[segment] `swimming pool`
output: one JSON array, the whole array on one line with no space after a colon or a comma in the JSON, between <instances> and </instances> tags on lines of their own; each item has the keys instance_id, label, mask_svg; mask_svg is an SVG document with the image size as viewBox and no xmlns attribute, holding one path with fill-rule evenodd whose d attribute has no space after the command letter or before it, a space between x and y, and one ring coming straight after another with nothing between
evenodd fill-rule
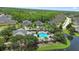
<instances>
[{"instance_id":1,"label":"swimming pool","mask_svg":"<svg viewBox=\"0 0 79 59\"><path fill-rule=\"evenodd\" d=\"M38 36L41 38L48 38L48 34L43 32L39 33L38 32Z\"/></svg>"}]
</instances>

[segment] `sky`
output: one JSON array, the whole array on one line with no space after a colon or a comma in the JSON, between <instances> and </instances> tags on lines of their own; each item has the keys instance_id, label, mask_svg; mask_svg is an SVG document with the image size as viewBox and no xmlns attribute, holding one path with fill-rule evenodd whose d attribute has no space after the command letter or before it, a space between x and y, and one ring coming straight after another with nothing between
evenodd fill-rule
<instances>
[{"instance_id":1,"label":"sky","mask_svg":"<svg viewBox=\"0 0 79 59\"><path fill-rule=\"evenodd\" d=\"M72 11L79 11L79 0L0 0L0 7L13 7L24 8L37 9L51 10L59 10Z\"/></svg>"},{"instance_id":2,"label":"sky","mask_svg":"<svg viewBox=\"0 0 79 59\"><path fill-rule=\"evenodd\" d=\"M79 7L28 7L31 9L37 9L50 10L58 10L63 11L61 10L66 11L79 11Z\"/></svg>"}]
</instances>

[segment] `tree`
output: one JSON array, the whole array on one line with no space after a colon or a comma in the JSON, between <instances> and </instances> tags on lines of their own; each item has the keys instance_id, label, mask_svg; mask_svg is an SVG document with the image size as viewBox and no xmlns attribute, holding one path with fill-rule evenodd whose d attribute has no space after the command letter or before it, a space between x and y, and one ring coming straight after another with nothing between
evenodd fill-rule
<instances>
[{"instance_id":1,"label":"tree","mask_svg":"<svg viewBox=\"0 0 79 59\"><path fill-rule=\"evenodd\" d=\"M12 36L10 40L12 43L13 50L21 50L19 51L24 50L25 50L27 45L26 37L21 35L15 35L17 36ZM22 46L22 44L23 44L23 45ZM24 47L23 48L23 46L24 46Z\"/></svg>"},{"instance_id":2,"label":"tree","mask_svg":"<svg viewBox=\"0 0 79 59\"><path fill-rule=\"evenodd\" d=\"M11 31L6 29L6 30L1 31L0 35L1 33L1 37L2 35L5 40L7 42L12 34Z\"/></svg>"},{"instance_id":3,"label":"tree","mask_svg":"<svg viewBox=\"0 0 79 59\"><path fill-rule=\"evenodd\" d=\"M15 28L14 26L10 27L9 27L1 31L0 34L4 39L6 42L9 40L12 35L12 31L16 29Z\"/></svg>"},{"instance_id":4,"label":"tree","mask_svg":"<svg viewBox=\"0 0 79 59\"><path fill-rule=\"evenodd\" d=\"M61 12L53 11L39 10L26 9L14 8L0 8L0 12L6 14L8 14L12 16L12 20L13 19L21 23L24 19L25 20L31 19L31 21L35 21L40 20L44 22L50 20L52 18L54 18L54 16L60 13L63 13Z\"/></svg>"},{"instance_id":5,"label":"tree","mask_svg":"<svg viewBox=\"0 0 79 59\"><path fill-rule=\"evenodd\" d=\"M24 50L33 50L37 49L37 43L36 45L37 39L37 38L33 36L29 35L24 36L18 35L16 36L11 37L11 40L10 40L13 44L13 49L16 50L21 50L19 51Z\"/></svg>"},{"instance_id":6,"label":"tree","mask_svg":"<svg viewBox=\"0 0 79 59\"><path fill-rule=\"evenodd\" d=\"M57 32L53 35L55 36L53 37L55 40L60 42L66 44L66 39L63 32Z\"/></svg>"},{"instance_id":7,"label":"tree","mask_svg":"<svg viewBox=\"0 0 79 59\"><path fill-rule=\"evenodd\" d=\"M5 49L3 43L4 45L4 41L3 37L0 37L0 51L3 51Z\"/></svg>"},{"instance_id":8,"label":"tree","mask_svg":"<svg viewBox=\"0 0 79 59\"><path fill-rule=\"evenodd\" d=\"M32 35L27 35L26 38L28 42L28 50L36 50L38 48L37 44L36 44L38 40L37 37L31 36Z\"/></svg>"},{"instance_id":9,"label":"tree","mask_svg":"<svg viewBox=\"0 0 79 59\"><path fill-rule=\"evenodd\" d=\"M74 24L72 23L70 23L67 27L67 28L70 32L70 35L73 36L75 32L75 28L71 26Z\"/></svg>"},{"instance_id":10,"label":"tree","mask_svg":"<svg viewBox=\"0 0 79 59\"><path fill-rule=\"evenodd\" d=\"M67 37L70 41L74 38L73 37L72 35L68 35Z\"/></svg>"}]
</instances>

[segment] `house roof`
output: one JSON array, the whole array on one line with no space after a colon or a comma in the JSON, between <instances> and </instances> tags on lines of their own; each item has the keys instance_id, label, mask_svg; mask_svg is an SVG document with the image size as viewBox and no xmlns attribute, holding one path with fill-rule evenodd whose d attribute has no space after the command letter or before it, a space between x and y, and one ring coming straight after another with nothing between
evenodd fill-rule
<instances>
[{"instance_id":1,"label":"house roof","mask_svg":"<svg viewBox=\"0 0 79 59\"><path fill-rule=\"evenodd\" d=\"M56 19L62 20L65 19L65 15L63 14L59 14L55 16L55 20Z\"/></svg>"},{"instance_id":2,"label":"house roof","mask_svg":"<svg viewBox=\"0 0 79 59\"><path fill-rule=\"evenodd\" d=\"M57 24L65 20L65 18L66 18L64 14L59 14L57 15L56 15L53 21L55 21L53 22Z\"/></svg>"},{"instance_id":3,"label":"house roof","mask_svg":"<svg viewBox=\"0 0 79 59\"><path fill-rule=\"evenodd\" d=\"M40 21L35 21L35 24L38 26L40 26L44 24Z\"/></svg>"},{"instance_id":4,"label":"house roof","mask_svg":"<svg viewBox=\"0 0 79 59\"><path fill-rule=\"evenodd\" d=\"M74 29L77 30L75 31L79 32L79 27L78 27Z\"/></svg>"},{"instance_id":5,"label":"house roof","mask_svg":"<svg viewBox=\"0 0 79 59\"><path fill-rule=\"evenodd\" d=\"M55 23L54 20L50 20L47 22L51 25Z\"/></svg>"},{"instance_id":6,"label":"house roof","mask_svg":"<svg viewBox=\"0 0 79 59\"><path fill-rule=\"evenodd\" d=\"M75 30L79 32L79 17L75 17L72 19L75 26L78 26L74 28L76 29Z\"/></svg>"},{"instance_id":7,"label":"house roof","mask_svg":"<svg viewBox=\"0 0 79 59\"><path fill-rule=\"evenodd\" d=\"M68 16L68 17L73 18L74 18L75 15L71 14L69 15Z\"/></svg>"},{"instance_id":8,"label":"house roof","mask_svg":"<svg viewBox=\"0 0 79 59\"><path fill-rule=\"evenodd\" d=\"M27 32L27 31L21 28L19 29L18 29L14 31L13 32L13 36L20 35L25 36Z\"/></svg>"},{"instance_id":9,"label":"house roof","mask_svg":"<svg viewBox=\"0 0 79 59\"><path fill-rule=\"evenodd\" d=\"M31 25L33 23L31 21L27 20L25 20L25 22L24 20L22 24L26 26Z\"/></svg>"},{"instance_id":10,"label":"house roof","mask_svg":"<svg viewBox=\"0 0 79 59\"><path fill-rule=\"evenodd\" d=\"M76 25L79 25L79 17L74 17L73 19L73 23Z\"/></svg>"},{"instance_id":11,"label":"house roof","mask_svg":"<svg viewBox=\"0 0 79 59\"><path fill-rule=\"evenodd\" d=\"M7 15L0 15L0 24L16 24L16 21L15 20L11 20L11 17Z\"/></svg>"}]
</instances>

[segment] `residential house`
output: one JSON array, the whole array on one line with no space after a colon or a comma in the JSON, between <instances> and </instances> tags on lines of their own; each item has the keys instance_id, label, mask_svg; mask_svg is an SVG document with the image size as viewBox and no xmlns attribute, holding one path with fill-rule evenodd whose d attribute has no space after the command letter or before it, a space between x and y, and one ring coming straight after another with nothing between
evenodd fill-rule
<instances>
[{"instance_id":1,"label":"residential house","mask_svg":"<svg viewBox=\"0 0 79 59\"><path fill-rule=\"evenodd\" d=\"M55 18L47 22L51 25L56 24L58 26L64 21L65 21L66 16L63 14L59 14L55 16Z\"/></svg>"},{"instance_id":2,"label":"residential house","mask_svg":"<svg viewBox=\"0 0 79 59\"><path fill-rule=\"evenodd\" d=\"M49 20L48 23L48 24L53 25L55 23L54 20L53 18L53 20Z\"/></svg>"},{"instance_id":3,"label":"residential house","mask_svg":"<svg viewBox=\"0 0 79 59\"><path fill-rule=\"evenodd\" d=\"M42 25L43 27L43 23L42 22L38 20L39 21L35 21L35 23L37 27L37 28L41 28Z\"/></svg>"},{"instance_id":4,"label":"residential house","mask_svg":"<svg viewBox=\"0 0 79 59\"><path fill-rule=\"evenodd\" d=\"M32 32L30 31L28 31L22 28L18 29L13 31L13 36L20 35L24 36L27 35L32 35Z\"/></svg>"},{"instance_id":5,"label":"residential house","mask_svg":"<svg viewBox=\"0 0 79 59\"><path fill-rule=\"evenodd\" d=\"M66 16L63 14L59 14L55 16L54 20L53 20L56 25L58 25L66 19Z\"/></svg>"},{"instance_id":6,"label":"residential house","mask_svg":"<svg viewBox=\"0 0 79 59\"><path fill-rule=\"evenodd\" d=\"M16 24L16 21L14 19L13 21L10 15L6 15L2 14L0 16L0 25L12 25Z\"/></svg>"},{"instance_id":7,"label":"residential house","mask_svg":"<svg viewBox=\"0 0 79 59\"><path fill-rule=\"evenodd\" d=\"M24 20L26 21L23 21L22 25L24 26L25 30L28 30L29 29L28 26L32 25L32 22L28 20Z\"/></svg>"},{"instance_id":8,"label":"residential house","mask_svg":"<svg viewBox=\"0 0 79 59\"><path fill-rule=\"evenodd\" d=\"M74 17L73 20L73 22L75 26L75 30L79 32L79 17Z\"/></svg>"},{"instance_id":9,"label":"residential house","mask_svg":"<svg viewBox=\"0 0 79 59\"><path fill-rule=\"evenodd\" d=\"M13 31L13 36L20 35L25 36L27 32L25 32L27 31L21 28Z\"/></svg>"}]
</instances>

